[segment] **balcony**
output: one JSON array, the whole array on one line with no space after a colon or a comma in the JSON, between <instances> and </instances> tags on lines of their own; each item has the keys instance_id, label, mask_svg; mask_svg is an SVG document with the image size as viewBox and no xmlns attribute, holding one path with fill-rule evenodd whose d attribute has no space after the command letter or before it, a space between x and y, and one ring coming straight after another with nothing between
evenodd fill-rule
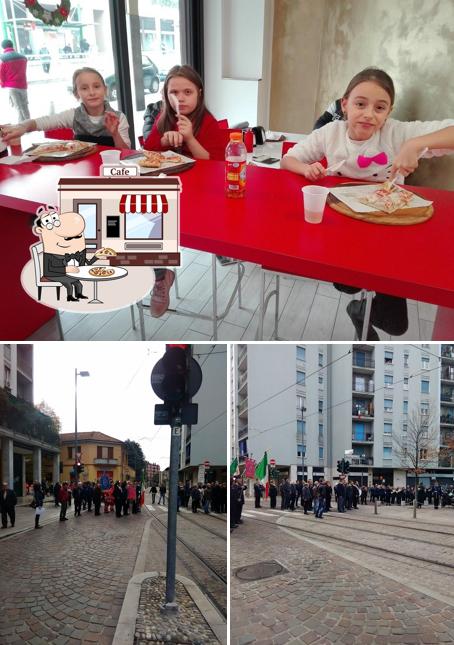
<instances>
[{"instance_id":1,"label":"balcony","mask_svg":"<svg viewBox=\"0 0 454 645\"><path fill-rule=\"evenodd\" d=\"M441 415L440 416L440 424L443 425L454 425L454 415L447 414L443 414Z\"/></svg>"},{"instance_id":2,"label":"balcony","mask_svg":"<svg viewBox=\"0 0 454 645\"><path fill-rule=\"evenodd\" d=\"M351 464L352 466L361 465L373 466L373 457L367 457L351 455Z\"/></svg>"},{"instance_id":3,"label":"balcony","mask_svg":"<svg viewBox=\"0 0 454 645\"><path fill-rule=\"evenodd\" d=\"M2 347L4 347L4 353L3 351L4 359L7 360L10 364L11 362L11 346L10 344L6 344Z\"/></svg>"},{"instance_id":4,"label":"balcony","mask_svg":"<svg viewBox=\"0 0 454 645\"><path fill-rule=\"evenodd\" d=\"M17 345L17 368L25 377L31 381L33 378L33 346L23 344L25 345Z\"/></svg>"},{"instance_id":5,"label":"balcony","mask_svg":"<svg viewBox=\"0 0 454 645\"><path fill-rule=\"evenodd\" d=\"M245 416L247 416L248 404L248 399L246 398L238 403L238 414L240 417Z\"/></svg>"},{"instance_id":6,"label":"balcony","mask_svg":"<svg viewBox=\"0 0 454 645\"><path fill-rule=\"evenodd\" d=\"M248 434L248 426L244 427L238 431L238 438L241 439L245 438Z\"/></svg>"},{"instance_id":7,"label":"balcony","mask_svg":"<svg viewBox=\"0 0 454 645\"><path fill-rule=\"evenodd\" d=\"M94 465L110 465L114 466L119 465L119 460L115 458L110 458L112 459L106 458L97 458L93 460Z\"/></svg>"},{"instance_id":8,"label":"balcony","mask_svg":"<svg viewBox=\"0 0 454 645\"><path fill-rule=\"evenodd\" d=\"M443 381L454 382L454 367L449 367L447 368L443 368L441 372L441 380Z\"/></svg>"},{"instance_id":9,"label":"balcony","mask_svg":"<svg viewBox=\"0 0 454 645\"><path fill-rule=\"evenodd\" d=\"M355 370L369 372L375 370L375 361L367 356L365 357L354 352L353 353L352 364Z\"/></svg>"},{"instance_id":10,"label":"balcony","mask_svg":"<svg viewBox=\"0 0 454 645\"><path fill-rule=\"evenodd\" d=\"M442 346L442 349L441 354L442 358L449 359L454 361L454 345L444 345L446 346Z\"/></svg>"},{"instance_id":11,"label":"balcony","mask_svg":"<svg viewBox=\"0 0 454 645\"><path fill-rule=\"evenodd\" d=\"M444 456L439 458L439 467L444 468L453 468L454 466L454 455L450 455L448 456Z\"/></svg>"},{"instance_id":12,"label":"balcony","mask_svg":"<svg viewBox=\"0 0 454 645\"><path fill-rule=\"evenodd\" d=\"M352 433L352 442L355 443L363 443L367 444L375 442L374 441L374 435L373 433L369 433L359 434Z\"/></svg>"},{"instance_id":13,"label":"balcony","mask_svg":"<svg viewBox=\"0 0 454 645\"><path fill-rule=\"evenodd\" d=\"M354 380L352 382L352 389L353 393L361 393L367 395L374 396L374 381L370 380L363 382L358 382Z\"/></svg>"},{"instance_id":14,"label":"balcony","mask_svg":"<svg viewBox=\"0 0 454 645\"><path fill-rule=\"evenodd\" d=\"M374 410L372 406L372 408L356 406L354 405L352 408L352 417L360 419L366 421L372 421L374 418Z\"/></svg>"},{"instance_id":15,"label":"balcony","mask_svg":"<svg viewBox=\"0 0 454 645\"><path fill-rule=\"evenodd\" d=\"M243 372L241 372L238 379L238 391L240 391L247 382L247 371Z\"/></svg>"},{"instance_id":16,"label":"balcony","mask_svg":"<svg viewBox=\"0 0 454 645\"><path fill-rule=\"evenodd\" d=\"M239 349L238 354L238 367L240 371L244 371L246 369L247 365L247 347L243 346Z\"/></svg>"},{"instance_id":17,"label":"balcony","mask_svg":"<svg viewBox=\"0 0 454 645\"><path fill-rule=\"evenodd\" d=\"M442 392L440 398L442 402L449 404L454 404L454 392Z\"/></svg>"}]
</instances>

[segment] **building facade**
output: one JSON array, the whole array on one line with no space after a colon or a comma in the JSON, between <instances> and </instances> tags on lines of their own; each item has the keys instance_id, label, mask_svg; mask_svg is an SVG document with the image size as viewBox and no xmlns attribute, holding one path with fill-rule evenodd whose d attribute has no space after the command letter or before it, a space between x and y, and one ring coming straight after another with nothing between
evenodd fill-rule
<instances>
[{"instance_id":1,"label":"building facade","mask_svg":"<svg viewBox=\"0 0 454 645\"><path fill-rule=\"evenodd\" d=\"M198 424L191 426L183 426L180 447L180 465L179 476L181 481L189 481L193 484L200 482L226 481L227 445L227 413L226 402L227 380L227 353L225 345L193 345L193 355L201 367L203 380L200 389L191 401L198 404Z\"/></svg>"},{"instance_id":2,"label":"building facade","mask_svg":"<svg viewBox=\"0 0 454 645\"><path fill-rule=\"evenodd\" d=\"M128 465L125 445L122 441L101 432L94 431L90 432L78 432L77 456L76 454L75 433L60 433L61 449L61 481L70 481L75 478L73 474L76 456L84 470L78 474L79 481L98 481L105 475L115 482L116 480L135 479L135 470Z\"/></svg>"},{"instance_id":3,"label":"building facade","mask_svg":"<svg viewBox=\"0 0 454 645\"><path fill-rule=\"evenodd\" d=\"M454 399L454 346L442 344L404 345L381 344L375 345L357 343L348 345L300 344L238 345L233 347L231 436L233 448L231 458L238 457L241 471L249 458L259 462L265 451L275 462L271 476L277 479L288 477L292 480L324 477L331 480L338 478L337 461L345 457L350 461L350 478L362 483L385 482L399 487L412 482L410 453L412 428L416 420L429 426L428 430L434 438L430 459L425 453L424 466L420 479L427 484L435 477L442 483L453 483Z\"/></svg>"},{"instance_id":4,"label":"building facade","mask_svg":"<svg viewBox=\"0 0 454 645\"><path fill-rule=\"evenodd\" d=\"M146 469L147 483L151 484L151 482L159 482L160 476L160 465L155 463L151 463L147 462L146 465Z\"/></svg>"},{"instance_id":5,"label":"building facade","mask_svg":"<svg viewBox=\"0 0 454 645\"><path fill-rule=\"evenodd\" d=\"M0 344L0 481L6 481L19 497L26 494L26 485L36 481L56 482L59 478L60 462L59 436L54 427L51 418L37 410L33 403L33 346L29 344Z\"/></svg>"}]
</instances>

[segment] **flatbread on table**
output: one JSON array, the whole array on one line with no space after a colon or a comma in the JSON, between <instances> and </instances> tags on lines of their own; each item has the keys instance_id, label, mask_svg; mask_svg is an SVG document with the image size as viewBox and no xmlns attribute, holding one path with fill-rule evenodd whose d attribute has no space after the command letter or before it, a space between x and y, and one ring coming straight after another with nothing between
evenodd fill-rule
<instances>
[{"instance_id":1,"label":"flatbread on table","mask_svg":"<svg viewBox=\"0 0 454 645\"><path fill-rule=\"evenodd\" d=\"M386 213L390 213L409 206L415 195L412 193L388 181L382 184L372 193L358 197L358 201L362 203L375 208Z\"/></svg>"},{"instance_id":2,"label":"flatbread on table","mask_svg":"<svg viewBox=\"0 0 454 645\"><path fill-rule=\"evenodd\" d=\"M152 168L160 168L162 164L167 163L173 163L177 164L182 162L182 157L178 155L174 154L169 154L165 155L161 153L155 151L151 151L143 150L144 157L138 161L139 165L143 167Z\"/></svg>"},{"instance_id":3,"label":"flatbread on table","mask_svg":"<svg viewBox=\"0 0 454 645\"><path fill-rule=\"evenodd\" d=\"M92 144L86 142L75 140L69 141L62 141L39 144L33 149L26 153L30 156L38 156L65 152L69 154L73 154L92 147Z\"/></svg>"}]
</instances>

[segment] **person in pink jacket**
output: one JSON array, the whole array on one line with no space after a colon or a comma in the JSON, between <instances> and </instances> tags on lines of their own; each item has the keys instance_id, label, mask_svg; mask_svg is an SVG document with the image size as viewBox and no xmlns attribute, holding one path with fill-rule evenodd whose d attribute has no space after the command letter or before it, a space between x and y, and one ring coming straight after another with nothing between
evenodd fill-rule
<instances>
[{"instance_id":1,"label":"person in pink jacket","mask_svg":"<svg viewBox=\"0 0 454 645\"><path fill-rule=\"evenodd\" d=\"M28 105L27 84L26 72L27 64L27 57L15 51L12 40L7 39L2 41L1 45L3 52L0 56L0 86L8 91L10 104L18 112L18 121L22 121L30 119L30 114Z\"/></svg>"}]
</instances>

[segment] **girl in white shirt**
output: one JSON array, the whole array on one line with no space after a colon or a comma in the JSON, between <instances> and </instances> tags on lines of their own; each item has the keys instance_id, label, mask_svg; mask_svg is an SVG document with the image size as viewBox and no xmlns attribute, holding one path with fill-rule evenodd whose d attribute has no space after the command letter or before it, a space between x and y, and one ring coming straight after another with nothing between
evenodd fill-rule
<instances>
[{"instance_id":1,"label":"girl in white shirt","mask_svg":"<svg viewBox=\"0 0 454 645\"><path fill-rule=\"evenodd\" d=\"M25 121L15 126L2 126L2 137L5 144L11 139L20 137L27 132L64 128L72 128L74 132L74 138L78 140L98 143L100 145L122 148L130 148L129 125L125 115L118 111L113 110L106 99L107 89L103 77L96 69L85 67L75 71L73 77L73 94L80 102L79 107L71 109L55 114Z\"/></svg>"},{"instance_id":2,"label":"girl in white shirt","mask_svg":"<svg viewBox=\"0 0 454 645\"><path fill-rule=\"evenodd\" d=\"M454 120L423 122L402 122L389 118L394 104L395 93L392 79L384 71L374 68L366 68L351 80L341 101L345 120L336 120L314 131L306 138L292 147L282 159L281 167L302 175L312 182L331 174L370 181L384 181L398 174L400 181L417 168L419 155L427 147L427 152L422 156L428 158L445 154L454 150ZM406 300L377 293L372 303L371 322L366 340L380 340L372 324L392 335L401 335L407 330L408 324ZM353 300L346 308L360 338L364 316L365 302ZM337 172L328 172L319 161L326 157L328 167L345 161ZM336 288L347 293L357 293L359 288L335 284Z\"/></svg>"}]
</instances>

